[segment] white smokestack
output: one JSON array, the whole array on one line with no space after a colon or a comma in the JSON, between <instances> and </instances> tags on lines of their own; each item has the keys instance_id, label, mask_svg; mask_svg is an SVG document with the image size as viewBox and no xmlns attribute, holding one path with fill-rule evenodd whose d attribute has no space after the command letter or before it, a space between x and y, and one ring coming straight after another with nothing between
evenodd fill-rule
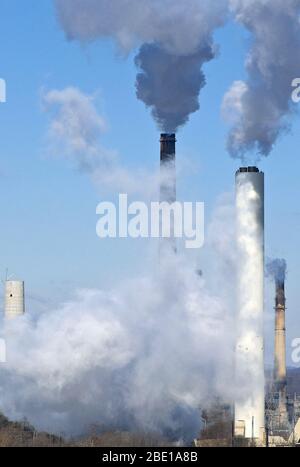
<instances>
[{"instance_id":1,"label":"white smokestack","mask_svg":"<svg viewBox=\"0 0 300 467\"><path fill-rule=\"evenodd\" d=\"M14 318L24 314L25 312L25 305L24 282L20 281L6 281L5 286L5 318Z\"/></svg>"},{"instance_id":2,"label":"white smokestack","mask_svg":"<svg viewBox=\"0 0 300 467\"><path fill-rule=\"evenodd\" d=\"M262 439L264 428L264 404L265 400L264 387L264 348L263 325L264 297L264 175L256 168L243 168L238 171L236 177L237 238L238 248L238 306L237 329L236 368L236 384L240 391L235 406L235 435L251 439Z\"/></svg>"}]
</instances>

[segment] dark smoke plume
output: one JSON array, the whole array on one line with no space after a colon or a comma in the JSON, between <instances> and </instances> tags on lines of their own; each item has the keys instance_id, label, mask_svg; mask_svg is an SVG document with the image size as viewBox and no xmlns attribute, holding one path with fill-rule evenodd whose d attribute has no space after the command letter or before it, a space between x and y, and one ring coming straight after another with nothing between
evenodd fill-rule
<instances>
[{"instance_id":1,"label":"dark smoke plume","mask_svg":"<svg viewBox=\"0 0 300 467\"><path fill-rule=\"evenodd\" d=\"M213 59L215 55L211 45L203 46L194 54L185 56L175 55L166 51L159 44L143 44L136 59L136 64L141 70L137 77L137 97L145 103L148 107L152 108L152 115L157 122L160 129L165 132L176 132L178 128L186 123L190 115L199 109L199 96L201 89L205 86L206 82L204 74L201 68L204 63Z\"/></svg>"},{"instance_id":2,"label":"dark smoke plume","mask_svg":"<svg viewBox=\"0 0 300 467\"><path fill-rule=\"evenodd\" d=\"M277 259L271 260L272 259L268 260L266 268L267 276L279 282L284 282L286 277L287 271L287 264L285 259Z\"/></svg>"},{"instance_id":3,"label":"dark smoke plume","mask_svg":"<svg viewBox=\"0 0 300 467\"><path fill-rule=\"evenodd\" d=\"M213 59L215 55L215 49L213 45L213 33L226 19L228 8L228 0L219 0L215 2L207 0L55 0L59 19L69 39L88 42L111 37L125 54L140 47L136 62L141 71L137 78L137 95L148 107L152 108L152 113L161 130L171 133L187 122L190 115L199 109L199 93L206 83L202 68L203 64Z\"/></svg>"}]
</instances>

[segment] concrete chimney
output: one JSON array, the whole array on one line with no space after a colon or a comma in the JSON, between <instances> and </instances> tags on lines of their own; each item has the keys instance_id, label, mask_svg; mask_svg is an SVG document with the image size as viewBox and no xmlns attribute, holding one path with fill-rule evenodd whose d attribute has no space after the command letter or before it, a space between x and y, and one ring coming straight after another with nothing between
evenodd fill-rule
<instances>
[{"instance_id":1,"label":"concrete chimney","mask_svg":"<svg viewBox=\"0 0 300 467\"><path fill-rule=\"evenodd\" d=\"M24 286L24 282L20 281L6 281L5 284L5 308L4 306L5 317L9 319L15 318L24 314L25 312L25 299Z\"/></svg>"},{"instance_id":2,"label":"concrete chimney","mask_svg":"<svg viewBox=\"0 0 300 467\"><path fill-rule=\"evenodd\" d=\"M236 175L236 223L238 263L237 277L238 285L238 296L236 326L236 379L235 384L237 391L235 403L235 438L244 438L258 445L262 444L265 432L265 388L264 365L264 331L263 327L264 305L264 174L255 167L240 168Z\"/></svg>"},{"instance_id":3,"label":"concrete chimney","mask_svg":"<svg viewBox=\"0 0 300 467\"><path fill-rule=\"evenodd\" d=\"M274 380L275 386L277 391L282 392L286 391L287 380L286 359L286 338L285 315L286 309L285 286L284 280L276 279L276 291L275 314L275 351L274 374Z\"/></svg>"}]
</instances>

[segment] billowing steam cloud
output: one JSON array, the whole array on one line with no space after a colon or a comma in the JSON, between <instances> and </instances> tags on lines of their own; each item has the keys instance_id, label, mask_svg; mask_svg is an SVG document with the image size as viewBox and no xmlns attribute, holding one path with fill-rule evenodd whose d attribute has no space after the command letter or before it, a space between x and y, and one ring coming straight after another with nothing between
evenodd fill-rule
<instances>
[{"instance_id":1,"label":"billowing steam cloud","mask_svg":"<svg viewBox=\"0 0 300 467\"><path fill-rule=\"evenodd\" d=\"M233 157L244 157L246 153L254 151L263 156L269 155L279 136L290 128L290 121L294 111L291 98L292 89L290 84L299 74L300 48L300 24L299 20L300 8L300 0L295 0L231 0L231 7L238 22L245 26L251 34L253 39L252 47L246 63L248 78L246 82L240 81L235 82L225 97L223 107L226 114L234 115L234 125L228 140L228 149Z\"/></svg>"},{"instance_id":2,"label":"billowing steam cloud","mask_svg":"<svg viewBox=\"0 0 300 467\"><path fill-rule=\"evenodd\" d=\"M200 44L207 39L216 26L221 24L225 15L227 6L226 0L219 0L213 4L210 0L189 0L185 2L177 0L55 0L59 18L69 38L88 42L102 38L113 38L124 51L128 52L143 43L157 42L164 45L168 51L184 55L196 51Z\"/></svg>"},{"instance_id":3,"label":"billowing steam cloud","mask_svg":"<svg viewBox=\"0 0 300 467\"><path fill-rule=\"evenodd\" d=\"M285 259L269 259L267 262L266 266L266 270L267 276L276 281L284 282L286 278L287 270L287 264Z\"/></svg>"},{"instance_id":4,"label":"billowing steam cloud","mask_svg":"<svg viewBox=\"0 0 300 467\"><path fill-rule=\"evenodd\" d=\"M0 369L0 410L13 419L27 418L40 429L71 434L82 434L91 424L98 423L104 430L121 429L155 431L191 440L197 433L200 425L200 407L206 407L214 397L220 396L230 401L234 396L231 384L233 359L232 277L234 266L232 250L233 242L232 222L228 222L228 213L232 213L232 205L227 201L219 204L210 229L214 234L211 238L212 263L219 265L212 272L214 285L219 284L217 292L196 273L197 266L178 255L165 256L159 270L146 273L143 279L129 279L109 290L80 290L71 301L36 315L30 312L20 319L1 323L1 332L7 341L8 361ZM44 94L44 104L52 116L49 129L51 138L76 164L96 177L107 177L109 172L117 171L118 165L101 146L101 136L106 127L104 119L98 114L93 98L74 88L67 88L60 91L54 90Z\"/></svg>"},{"instance_id":5,"label":"billowing steam cloud","mask_svg":"<svg viewBox=\"0 0 300 467\"><path fill-rule=\"evenodd\" d=\"M90 172L92 172L100 165L104 165L110 162L114 155L101 147L100 142L101 137L107 128L106 121L97 111L94 102L94 97L86 95L76 88L69 87L62 90L52 90L43 94L43 102L45 110L51 112L53 116L49 130L49 135L51 139L57 146L60 153L67 156L76 162L80 169Z\"/></svg>"},{"instance_id":6,"label":"billowing steam cloud","mask_svg":"<svg viewBox=\"0 0 300 467\"><path fill-rule=\"evenodd\" d=\"M37 316L29 314L17 320L1 323L8 346L8 362L1 366L0 381L1 393L1 411L13 418L28 417L38 428L76 434L82 433L91 423L97 423L105 429L115 428L149 430L190 437L196 435L200 419L199 406L206 406L213 396L233 397L230 391L232 354L232 316L224 300L209 294L203 281L183 259L172 255L159 272L139 280L128 280L112 291L94 290L83 290L71 301Z\"/></svg>"},{"instance_id":7,"label":"billowing steam cloud","mask_svg":"<svg viewBox=\"0 0 300 467\"><path fill-rule=\"evenodd\" d=\"M244 157L246 153L255 151L260 155L268 155L281 134L289 129L292 116L295 110L291 100L291 83L299 75L298 66L300 58L300 0L219 0L215 3L208 0L189 0L185 2L178 0L55 0L59 19L69 39L88 42L103 38L112 38L125 53L141 46L135 61L140 69L137 81L137 96L149 107L160 128L165 131L175 131L186 122L191 114L199 109L199 94L205 83L203 65L214 58L216 50L213 43L213 31L225 22L229 5L234 16L252 35L253 43L246 64L248 80L235 82L224 98L223 111L235 119L228 140L228 149L233 157Z\"/></svg>"},{"instance_id":8,"label":"billowing steam cloud","mask_svg":"<svg viewBox=\"0 0 300 467\"><path fill-rule=\"evenodd\" d=\"M160 128L165 131L175 131L188 120L190 114L199 109L199 93L206 83L202 68L204 63L213 59L215 55L212 36L215 29L223 23L227 9L227 0L212 2L208 0L189 0L185 2L178 0L56 0L57 11L61 22L69 38L87 42L107 37L113 38L126 53L142 44L135 62L141 70L137 80L137 96L148 106L152 108L152 113Z\"/></svg>"},{"instance_id":9,"label":"billowing steam cloud","mask_svg":"<svg viewBox=\"0 0 300 467\"><path fill-rule=\"evenodd\" d=\"M43 93L42 100L43 107L50 117L48 132L49 150L50 152L66 158L78 169L90 175L93 181L102 192L138 193L149 198L153 195L153 187L157 186L159 177L154 173L149 173L142 169L129 170L121 164L117 152L104 147L101 140L108 127L106 120L99 112L96 106L96 96L84 94L80 89L73 87L69 87L59 90L54 89Z\"/></svg>"}]
</instances>

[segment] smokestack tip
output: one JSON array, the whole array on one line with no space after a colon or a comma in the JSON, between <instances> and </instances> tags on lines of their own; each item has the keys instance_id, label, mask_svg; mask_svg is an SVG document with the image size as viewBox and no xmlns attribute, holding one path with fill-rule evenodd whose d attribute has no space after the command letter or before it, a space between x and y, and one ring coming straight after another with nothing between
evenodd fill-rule
<instances>
[{"instance_id":1,"label":"smokestack tip","mask_svg":"<svg viewBox=\"0 0 300 467\"><path fill-rule=\"evenodd\" d=\"M176 134L174 133L162 133L161 136L160 141L161 143L168 142L176 142Z\"/></svg>"},{"instance_id":2,"label":"smokestack tip","mask_svg":"<svg viewBox=\"0 0 300 467\"><path fill-rule=\"evenodd\" d=\"M258 168L254 166L250 166L248 167L242 167L238 169L237 174L242 173L258 173L260 172Z\"/></svg>"},{"instance_id":3,"label":"smokestack tip","mask_svg":"<svg viewBox=\"0 0 300 467\"><path fill-rule=\"evenodd\" d=\"M258 167L251 166L249 167L241 167L236 171L236 175L244 174L249 173L253 173L259 174L259 173L263 174L264 173L260 171Z\"/></svg>"}]
</instances>

